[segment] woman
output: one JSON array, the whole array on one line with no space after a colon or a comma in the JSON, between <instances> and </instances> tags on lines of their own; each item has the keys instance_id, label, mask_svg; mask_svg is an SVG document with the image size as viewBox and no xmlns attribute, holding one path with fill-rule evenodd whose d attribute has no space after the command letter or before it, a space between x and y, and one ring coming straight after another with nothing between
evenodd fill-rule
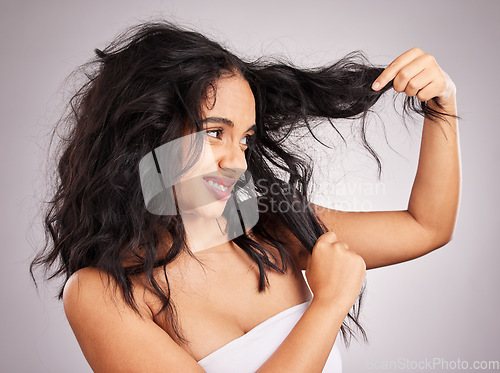
<instances>
[{"instance_id":1,"label":"woman","mask_svg":"<svg viewBox=\"0 0 500 373\"><path fill-rule=\"evenodd\" d=\"M341 361L337 345L339 331L347 344L356 329L367 339L358 319L366 270L414 259L446 244L451 238L458 209L460 177L455 85L433 58L416 47L404 53L384 69L370 65L360 54L352 53L329 67L306 70L282 62L245 62L202 35L162 22L143 24L129 30L101 52L84 68L88 79L71 101L71 111L62 123L68 124L68 135L61 141L57 190L46 214L47 245L30 267L58 265L51 277L66 276L60 295L69 322L89 364L97 372L215 371L246 372L341 372ZM320 207L308 201L307 189L311 174L306 161L286 148L287 135L316 118L364 118L369 110L390 87L406 94L404 108L425 115L418 169L407 211L345 212ZM378 157L366 141L362 127L364 145L378 161ZM305 270L310 291L300 271Z\"/></svg>"}]
</instances>

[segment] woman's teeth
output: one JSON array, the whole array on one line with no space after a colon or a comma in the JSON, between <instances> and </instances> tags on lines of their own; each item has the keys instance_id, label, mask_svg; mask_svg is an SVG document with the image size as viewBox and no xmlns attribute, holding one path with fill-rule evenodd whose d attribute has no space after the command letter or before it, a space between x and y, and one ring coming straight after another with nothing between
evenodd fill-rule
<instances>
[{"instance_id":1,"label":"woman's teeth","mask_svg":"<svg viewBox=\"0 0 500 373\"><path fill-rule=\"evenodd\" d=\"M222 191L227 191L228 187L225 187L216 183L215 183L211 180L208 181L208 182L210 186L211 186Z\"/></svg>"}]
</instances>

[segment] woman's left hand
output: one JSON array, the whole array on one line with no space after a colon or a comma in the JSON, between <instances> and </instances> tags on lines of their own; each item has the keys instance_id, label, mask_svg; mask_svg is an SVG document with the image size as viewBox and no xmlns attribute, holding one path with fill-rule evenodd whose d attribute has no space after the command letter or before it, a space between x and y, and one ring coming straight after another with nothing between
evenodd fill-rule
<instances>
[{"instance_id":1,"label":"woman's left hand","mask_svg":"<svg viewBox=\"0 0 500 373\"><path fill-rule=\"evenodd\" d=\"M389 64L377 78L372 85L372 89L376 91L381 89L389 82L393 80L393 88L398 92L405 92L407 96L411 97L416 95L420 101L427 101L436 97L439 103L445 105L450 100L454 100L456 91L455 85L447 73L440 68L433 56L424 52L420 48L415 47L402 54Z\"/></svg>"}]
</instances>

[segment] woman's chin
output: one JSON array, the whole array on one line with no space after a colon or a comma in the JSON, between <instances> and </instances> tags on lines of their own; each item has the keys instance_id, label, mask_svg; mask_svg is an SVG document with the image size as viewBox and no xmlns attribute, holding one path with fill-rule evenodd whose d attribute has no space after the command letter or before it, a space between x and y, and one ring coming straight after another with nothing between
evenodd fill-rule
<instances>
[{"instance_id":1,"label":"woman's chin","mask_svg":"<svg viewBox=\"0 0 500 373\"><path fill-rule=\"evenodd\" d=\"M197 217L209 219L216 219L221 217L225 208L227 201L218 200L207 205L191 209L192 210L183 211L182 214L196 215Z\"/></svg>"}]
</instances>

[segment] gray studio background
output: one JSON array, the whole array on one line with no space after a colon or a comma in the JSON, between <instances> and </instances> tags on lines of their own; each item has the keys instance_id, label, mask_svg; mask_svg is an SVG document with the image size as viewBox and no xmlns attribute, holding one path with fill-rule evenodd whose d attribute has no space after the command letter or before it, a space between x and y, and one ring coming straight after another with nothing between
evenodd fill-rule
<instances>
[{"instance_id":1,"label":"gray studio background","mask_svg":"<svg viewBox=\"0 0 500 373\"><path fill-rule=\"evenodd\" d=\"M330 62L355 49L362 49L374 63L385 64L415 45L433 55L457 85L462 161L462 197L454 239L442 248L414 261L369 271L366 301L361 320L368 334L370 345L353 342L351 348L341 350L345 372L368 372L383 361L441 359L452 361L500 360L499 279L498 265L500 258L498 240L499 130L497 95L499 84L498 63L500 54L498 50L500 3L496 1L263 1L131 1L2 1L0 5L1 210L2 252L0 283L2 296L0 358L3 372L91 372L65 318L62 306L55 298L59 281L42 285L38 294L28 276L28 264L43 241L41 217L37 211L45 188L44 173L49 130L61 112L69 87L61 90L64 79L75 67L91 57L95 47L102 47L124 28L142 20L163 16L205 32L247 58L264 54L284 55L301 66L311 66ZM326 206L354 210L389 210L406 208L418 158L421 120L409 125L410 131L405 130L389 99L379 106L380 119L375 118L368 137L381 156L384 168L382 180L376 180L376 164L350 135L348 147L338 142L334 131L322 125L318 129L319 136L335 146L335 150L304 147L317 161L312 199ZM380 121L385 123L389 145L383 139Z\"/></svg>"}]
</instances>

